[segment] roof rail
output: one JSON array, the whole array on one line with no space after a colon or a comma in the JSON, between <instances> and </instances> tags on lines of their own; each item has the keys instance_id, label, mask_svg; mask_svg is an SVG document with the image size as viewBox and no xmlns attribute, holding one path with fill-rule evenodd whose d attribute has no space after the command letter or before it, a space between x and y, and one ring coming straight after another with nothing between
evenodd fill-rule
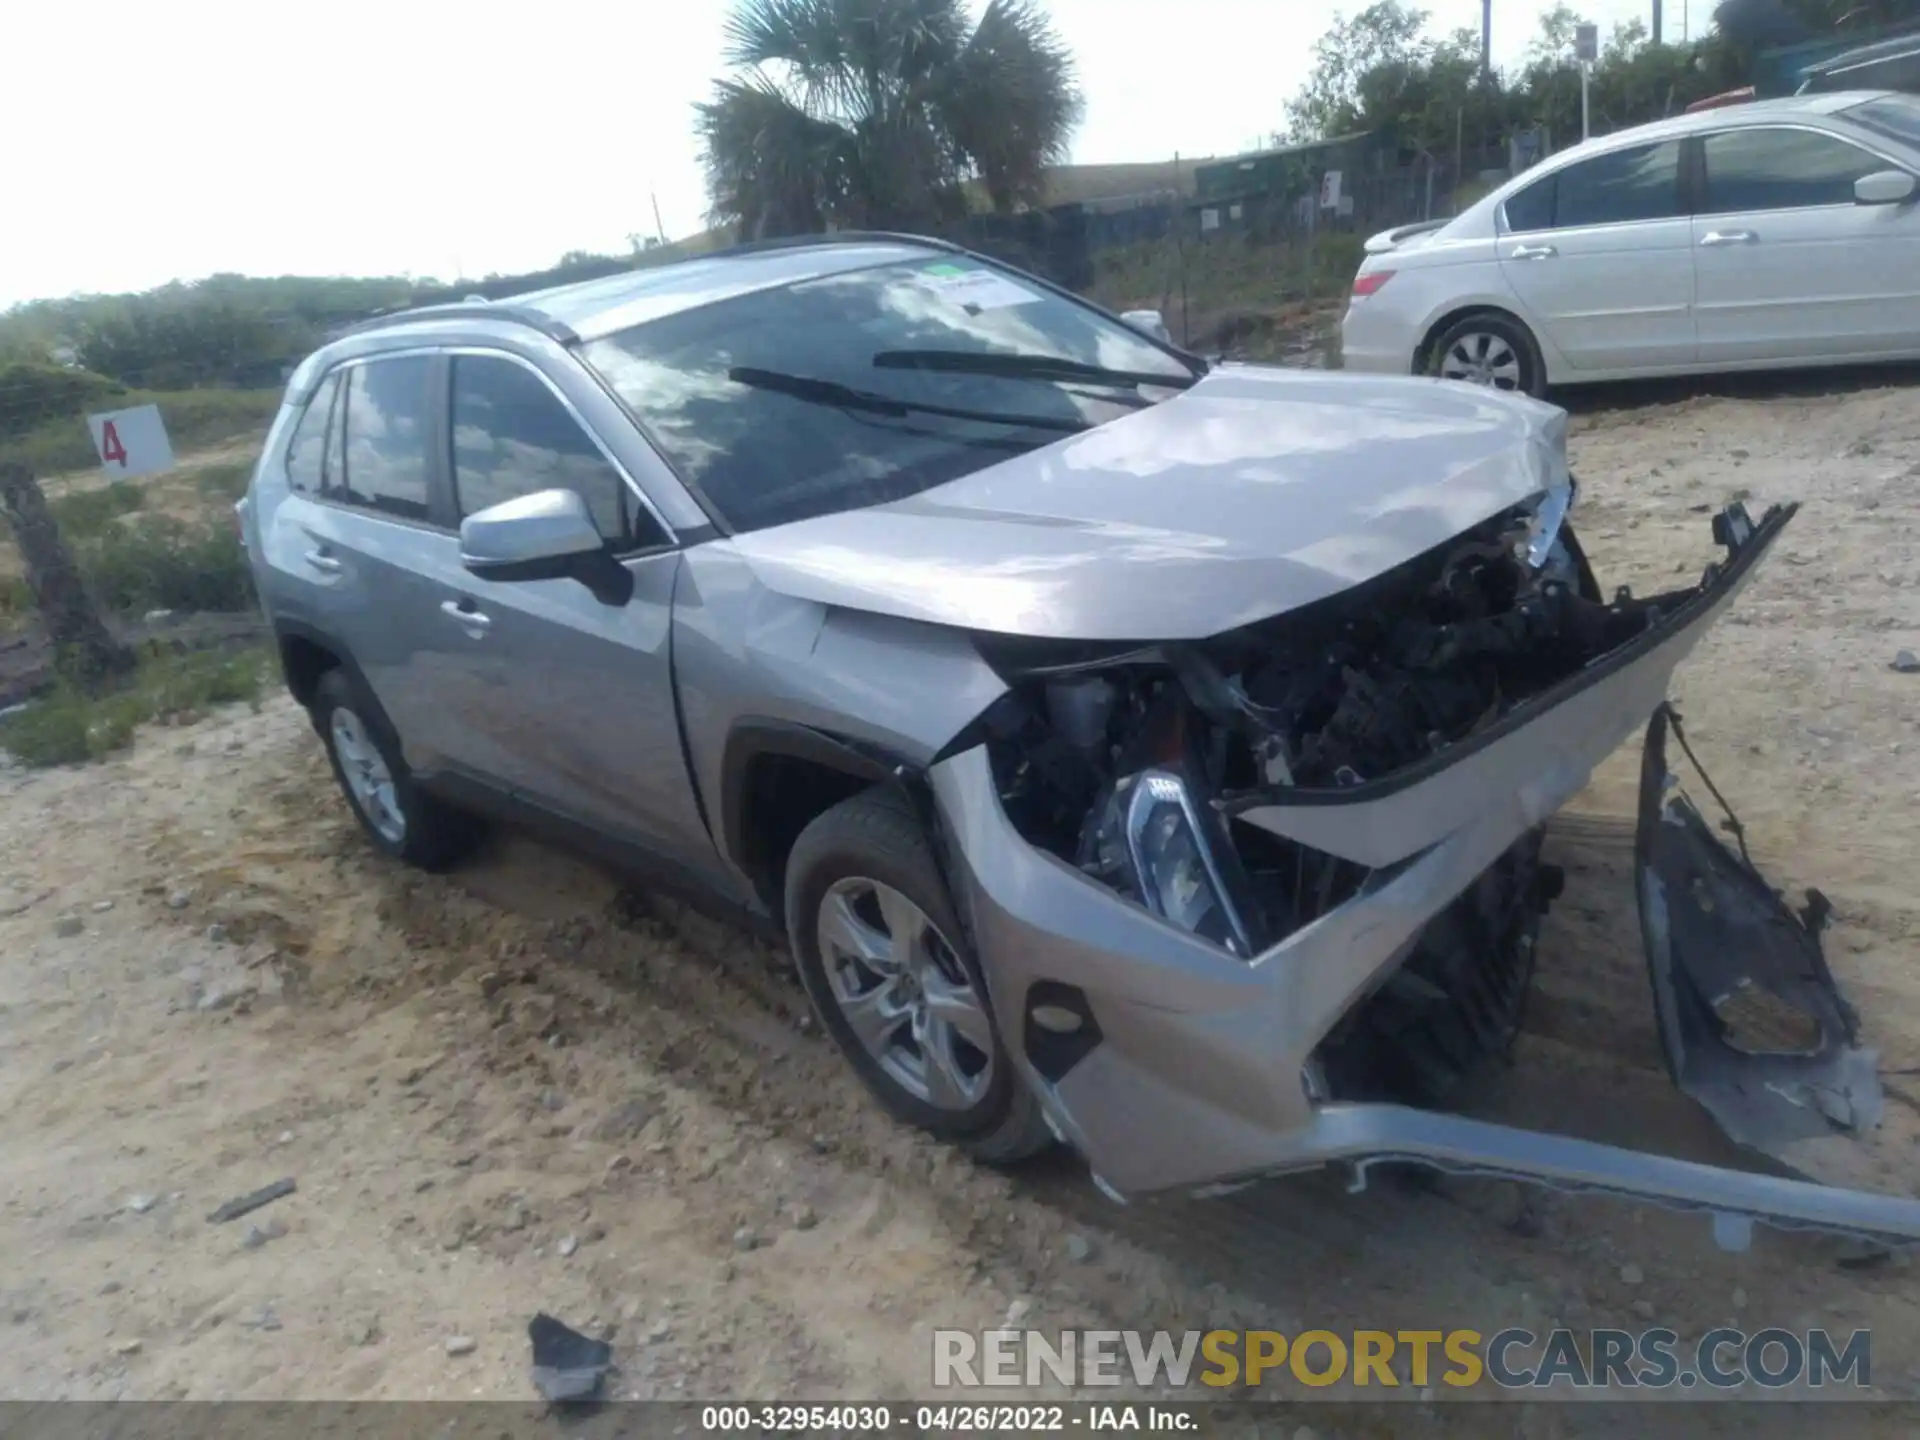
<instances>
[{"instance_id":1,"label":"roof rail","mask_svg":"<svg viewBox=\"0 0 1920 1440\"><path fill-rule=\"evenodd\" d=\"M700 254L681 257L687 260L725 258L797 248L843 244L868 244L878 242L914 245L951 253L963 252L964 247L941 238L900 232L852 230L770 238L745 242Z\"/></svg>"},{"instance_id":2,"label":"roof rail","mask_svg":"<svg viewBox=\"0 0 1920 1440\"><path fill-rule=\"evenodd\" d=\"M525 325L564 345L576 343L579 337L571 328L534 309L507 302L472 301L468 300L413 308L375 316L357 323L340 333L342 337L366 333L398 325L447 319L486 318Z\"/></svg>"}]
</instances>

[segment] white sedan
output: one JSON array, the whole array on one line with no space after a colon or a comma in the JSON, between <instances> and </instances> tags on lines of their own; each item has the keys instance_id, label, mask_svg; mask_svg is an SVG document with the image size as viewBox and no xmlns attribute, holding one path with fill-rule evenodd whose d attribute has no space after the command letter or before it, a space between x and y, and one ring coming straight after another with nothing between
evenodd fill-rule
<instances>
[{"instance_id":1,"label":"white sedan","mask_svg":"<svg viewBox=\"0 0 1920 1440\"><path fill-rule=\"evenodd\" d=\"M1362 371L1427 374L1539 395L1549 386L1653 376L1920 358L1920 99L1883 91L1807 95L1688 115L1586 142L1528 170L1454 219L1387 232L1369 241L1342 330L1345 367Z\"/></svg>"}]
</instances>

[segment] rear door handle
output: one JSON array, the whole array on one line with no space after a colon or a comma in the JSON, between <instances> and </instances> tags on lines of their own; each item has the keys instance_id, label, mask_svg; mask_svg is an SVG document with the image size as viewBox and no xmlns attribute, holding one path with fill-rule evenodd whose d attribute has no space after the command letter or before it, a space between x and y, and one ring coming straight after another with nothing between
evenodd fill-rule
<instances>
[{"instance_id":1,"label":"rear door handle","mask_svg":"<svg viewBox=\"0 0 1920 1440\"><path fill-rule=\"evenodd\" d=\"M443 601L440 607L443 613L456 621L473 639L483 638L490 628L491 622L489 615L474 608L469 599Z\"/></svg>"},{"instance_id":2,"label":"rear door handle","mask_svg":"<svg viewBox=\"0 0 1920 1440\"><path fill-rule=\"evenodd\" d=\"M1557 248L1551 245L1523 245L1518 246L1513 250L1511 258L1522 261L1543 260L1557 257L1558 253Z\"/></svg>"},{"instance_id":3,"label":"rear door handle","mask_svg":"<svg viewBox=\"0 0 1920 1440\"><path fill-rule=\"evenodd\" d=\"M1757 243L1759 239L1757 233L1748 230L1736 231L1710 231L1701 238L1700 245L1705 248L1716 248Z\"/></svg>"},{"instance_id":4,"label":"rear door handle","mask_svg":"<svg viewBox=\"0 0 1920 1440\"><path fill-rule=\"evenodd\" d=\"M330 554L323 546L306 551L303 558L310 567L327 574L338 574L343 569L342 561Z\"/></svg>"}]
</instances>

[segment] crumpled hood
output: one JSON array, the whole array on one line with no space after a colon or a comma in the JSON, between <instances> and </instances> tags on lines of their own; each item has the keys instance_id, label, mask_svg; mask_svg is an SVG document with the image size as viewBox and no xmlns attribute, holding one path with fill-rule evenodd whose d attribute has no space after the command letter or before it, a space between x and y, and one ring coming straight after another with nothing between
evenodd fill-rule
<instances>
[{"instance_id":1,"label":"crumpled hood","mask_svg":"<svg viewBox=\"0 0 1920 1440\"><path fill-rule=\"evenodd\" d=\"M765 586L794 597L907 618L994 632L1068 639L1142 641L1202 638L1294 609L1383 573L1566 478L1564 411L1525 399L1453 383L1228 365L1168 401L903 500L746 534L731 540Z\"/></svg>"}]
</instances>

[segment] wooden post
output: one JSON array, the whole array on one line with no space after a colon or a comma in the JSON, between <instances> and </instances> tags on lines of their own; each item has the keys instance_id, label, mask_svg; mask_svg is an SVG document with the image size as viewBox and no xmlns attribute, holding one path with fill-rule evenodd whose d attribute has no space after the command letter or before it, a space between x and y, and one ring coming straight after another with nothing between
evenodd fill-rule
<instances>
[{"instance_id":1,"label":"wooden post","mask_svg":"<svg viewBox=\"0 0 1920 1440\"><path fill-rule=\"evenodd\" d=\"M132 650L112 637L85 586L77 566L30 470L19 462L0 460L0 504L24 563L27 581L63 672L88 689L132 670L137 660Z\"/></svg>"}]
</instances>

